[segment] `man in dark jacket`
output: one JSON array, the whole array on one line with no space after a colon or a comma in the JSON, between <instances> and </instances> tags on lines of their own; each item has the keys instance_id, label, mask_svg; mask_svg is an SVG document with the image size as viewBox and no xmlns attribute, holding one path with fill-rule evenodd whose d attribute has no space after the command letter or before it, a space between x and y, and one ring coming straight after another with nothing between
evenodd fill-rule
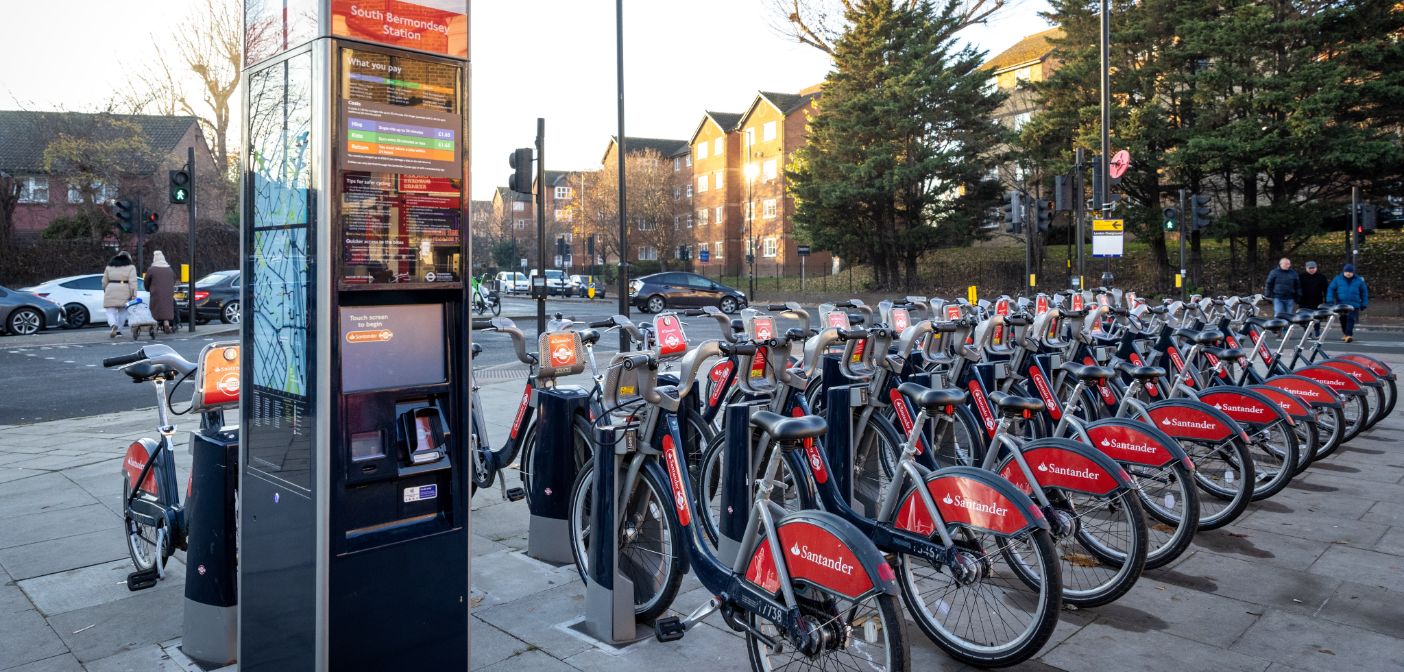
<instances>
[{"instance_id":1,"label":"man in dark jacket","mask_svg":"<svg viewBox=\"0 0 1404 672\"><path fill-rule=\"evenodd\" d=\"M1352 343L1355 324L1359 318L1360 312L1368 308L1368 289L1364 279L1355 274L1355 267L1351 264L1344 264L1341 275L1333 279L1328 285L1327 302L1333 304L1344 304L1356 309L1341 316L1342 341Z\"/></svg>"},{"instance_id":2,"label":"man in dark jacket","mask_svg":"<svg viewBox=\"0 0 1404 672\"><path fill-rule=\"evenodd\" d=\"M1291 260L1284 257L1279 262L1278 268L1272 270L1266 279L1264 295L1273 301L1275 315L1289 314L1293 312L1294 302L1299 294L1300 285L1298 274L1291 269Z\"/></svg>"},{"instance_id":3,"label":"man in dark jacket","mask_svg":"<svg viewBox=\"0 0 1404 672\"><path fill-rule=\"evenodd\" d=\"M1299 276L1300 288L1298 298L1298 304L1305 308L1315 308L1321 305L1325 300L1328 281L1323 274L1318 273L1318 266L1316 261L1307 261L1306 266L1306 273Z\"/></svg>"}]
</instances>

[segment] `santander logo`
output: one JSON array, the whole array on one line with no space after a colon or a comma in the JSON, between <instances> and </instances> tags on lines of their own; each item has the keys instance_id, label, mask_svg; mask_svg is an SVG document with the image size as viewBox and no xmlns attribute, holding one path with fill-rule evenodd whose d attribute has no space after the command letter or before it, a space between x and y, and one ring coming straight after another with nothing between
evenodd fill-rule
<instances>
[{"instance_id":1,"label":"santander logo","mask_svg":"<svg viewBox=\"0 0 1404 672\"><path fill-rule=\"evenodd\" d=\"M1088 469L1078 469L1060 466L1055 464L1051 465L1046 463L1041 462L1038 467L1038 471L1048 473L1094 481L1100 480L1100 475Z\"/></svg>"},{"instance_id":2,"label":"santander logo","mask_svg":"<svg viewBox=\"0 0 1404 672\"><path fill-rule=\"evenodd\" d=\"M1232 413L1255 414L1265 412L1265 409L1254 406L1244 406L1225 403L1215 404L1216 408L1227 413Z\"/></svg>"},{"instance_id":3,"label":"santander logo","mask_svg":"<svg viewBox=\"0 0 1404 672\"><path fill-rule=\"evenodd\" d=\"M957 493L954 497L948 492L941 500L944 504L956 506L971 511L996 516L1002 517L1008 513L1009 509L1006 507L1002 507L995 503L981 502L966 498Z\"/></svg>"},{"instance_id":4,"label":"santander logo","mask_svg":"<svg viewBox=\"0 0 1404 672\"><path fill-rule=\"evenodd\" d=\"M1101 440L1100 446L1136 452L1149 453L1155 453L1158 449L1147 444L1124 441L1120 441L1111 437L1106 437Z\"/></svg>"},{"instance_id":5,"label":"santander logo","mask_svg":"<svg viewBox=\"0 0 1404 672\"><path fill-rule=\"evenodd\" d=\"M1215 429L1214 423L1207 421L1190 420L1171 417L1168 416L1162 419L1161 424L1165 426L1192 429L1210 430Z\"/></svg>"},{"instance_id":6,"label":"santander logo","mask_svg":"<svg viewBox=\"0 0 1404 672\"><path fill-rule=\"evenodd\" d=\"M802 546L796 541L790 549L790 554L830 570L851 576L855 567L841 559L831 558L813 551L806 545Z\"/></svg>"}]
</instances>

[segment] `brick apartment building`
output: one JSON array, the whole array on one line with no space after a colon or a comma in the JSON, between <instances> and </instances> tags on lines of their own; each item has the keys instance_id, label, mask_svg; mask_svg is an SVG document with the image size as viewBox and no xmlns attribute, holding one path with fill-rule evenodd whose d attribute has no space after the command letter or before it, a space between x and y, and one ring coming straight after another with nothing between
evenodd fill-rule
<instances>
[{"instance_id":1,"label":"brick apartment building","mask_svg":"<svg viewBox=\"0 0 1404 672\"><path fill-rule=\"evenodd\" d=\"M193 116L122 115L2 110L0 114L0 170L14 176L20 182L20 197L14 213L15 232L20 235L38 235L55 219L75 215L86 201L83 190L66 175L49 173L44 166L44 153L50 142L62 135L89 132L99 135L112 126L103 122L105 117L132 123L142 131L155 159L133 160L115 183L92 185L93 199L98 205L119 197L139 196L145 210L157 212L162 231L187 231L187 211L185 205L171 205L167 194L168 170L181 167L186 163L188 147L195 147L198 196L202 218L223 220L223 215L207 205L219 202L212 196L224 185L223 170L217 167L198 123ZM96 140L112 139L98 136Z\"/></svg>"},{"instance_id":2,"label":"brick apartment building","mask_svg":"<svg viewBox=\"0 0 1404 672\"><path fill-rule=\"evenodd\" d=\"M695 263L695 247L691 236L684 233L695 225L692 209L694 194L691 184L693 163L686 140L627 136L626 149L631 156L655 152L663 163L661 167L668 175L667 191L671 194L671 207L659 222L631 216L630 241L631 261L666 262L670 268L689 267ZM617 171L618 140L612 136L601 159L601 171ZM658 235L656 227L672 227L676 235ZM607 222L595 226L617 226L617 222ZM602 263L614 263L617 259L602 258ZM665 245L660 240L672 241Z\"/></svg>"},{"instance_id":3,"label":"brick apartment building","mask_svg":"<svg viewBox=\"0 0 1404 672\"><path fill-rule=\"evenodd\" d=\"M743 182L739 161L734 160L741 152L738 125L742 114L707 111L688 142L692 165L694 239L696 271L709 275L737 275L741 272L742 250L741 206L743 201ZM700 261L702 251L707 252L707 262Z\"/></svg>"},{"instance_id":4,"label":"brick apartment building","mask_svg":"<svg viewBox=\"0 0 1404 672\"><path fill-rule=\"evenodd\" d=\"M1057 68L1059 63L1053 56L1053 46L1049 40L1063 37L1062 28L1052 28L1025 37L1008 49L994 56L982 66L990 75L990 85L1009 95L994 114L995 119L1016 133L1041 109L1036 94L1024 83L1036 83L1046 80ZM1041 176L1013 162L997 167L999 180L1008 187L1041 195L1038 188Z\"/></svg>"}]
</instances>

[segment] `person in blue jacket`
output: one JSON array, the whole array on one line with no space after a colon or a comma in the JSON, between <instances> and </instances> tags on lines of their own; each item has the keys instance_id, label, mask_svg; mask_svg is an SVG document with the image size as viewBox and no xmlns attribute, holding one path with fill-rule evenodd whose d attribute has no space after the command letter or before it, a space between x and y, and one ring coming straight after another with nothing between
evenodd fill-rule
<instances>
[{"instance_id":1,"label":"person in blue jacket","mask_svg":"<svg viewBox=\"0 0 1404 672\"><path fill-rule=\"evenodd\" d=\"M1354 264L1345 264L1340 275L1332 279L1327 289L1326 304L1347 304L1357 309L1341 317L1342 340L1347 343L1353 341L1354 327L1359 318L1359 312L1368 308L1368 289L1365 281L1355 273Z\"/></svg>"}]
</instances>

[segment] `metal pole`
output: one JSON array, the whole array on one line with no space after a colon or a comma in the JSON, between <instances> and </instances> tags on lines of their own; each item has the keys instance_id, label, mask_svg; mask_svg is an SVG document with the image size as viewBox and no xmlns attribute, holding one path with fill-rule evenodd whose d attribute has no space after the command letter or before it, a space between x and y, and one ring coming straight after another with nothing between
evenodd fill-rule
<instances>
[{"instance_id":1,"label":"metal pole","mask_svg":"<svg viewBox=\"0 0 1404 672\"><path fill-rule=\"evenodd\" d=\"M801 292L805 291L806 279L806 259L807 255L800 257L800 281L801 279L800 288Z\"/></svg>"},{"instance_id":2,"label":"metal pole","mask_svg":"<svg viewBox=\"0 0 1404 672\"><path fill-rule=\"evenodd\" d=\"M536 199L538 243L538 256L537 267L543 283L546 281L545 271L547 267L546 262L545 219L545 195L546 191L544 151L545 143L545 118L538 118L536 145L537 152ZM546 331L546 295L550 288L544 284L542 292L537 298L537 331L538 335Z\"/></svg>"},{"instance_id":3,"label":"metal pole","mask_svg":"<svg viewBox=\"0 0 1404 672\"><path fill-rule=\"evenodd\" d=\"M623 0L616 0L616 43L617 65L617 158L619 202L619 250L618 309L620 314L629 316L627 257L626 173L625 102L623 37ZM620 351L627 351L629 343L627 333L620 329Z\"/></svg>"},{"instance_id":4,"label":"metal pole","mask_svg":"<svg viewBox=\"0 0 1404 672\"><path fill-rule=\"evenodd\" d=\"M1101 110L1100 149L1101 160L1098 166L1100 189L1096 196L1098 209L1105 210L1107 206L1108 196L1110 154L1109 128L1110 124L1109 55L1110 26L1109 19L1109 0L1101 0L1100 11L1100 56L1101 78L1100 105Z\"/></svg>"},{"instance_id":5,"label":"metal pole","mask_svg":"<svg viewBox=\"0 0 1404 672\"><path fill-rule=\"evenodd\" d=\"M142 206L140 197L135 198L133 218L140 220L137 223L137 256L135 264L138 276L140 279L144 263L145 232L147 223L147 216ZM193 311L193 289L190 295Z\"/></svg>"},{"instance_id":6,"label":"metal pole","mask_svg":"<svg viewBox=\"0 0 1404 672\"><path fill-rule=\"evenodd\" d=\"M1361 206L1361 201L1360 188L1356 186L1352 188L1350 226L1347 237L1347 257L1348 263L1355 264L1358 254L1357 232L1360 225L1359 219Z\"/></svg>"},{"instance_id":7,"label":"metal pole","mask_svg":"<svg viewBox=\"0 0 1404 672\"><path fill-rule=\"evenodd\" d=\"M1025 249L1026 247L1024 280L1027 287L1031 288L1030 278L1032 271L1033 240L1037 227L1037 208L1029 198L1023 199L1026 214L1024 218L1025 226ZM1029 209L1033 211L1033 217L1028 216Z\"/></svg>"},{"instance_id":8,"label":"metal pole","mask_svg":"<svg viewBox=\"0 0 1404 672\"><path fill-rule=\"evenodd\" d=\"M188 182L187 203L188 255L187 259L188 271L188 282L187 291L190 310L188 317L188 330L193 333L196 329L194 314L194 283L196 279L196 266L195 262L196 248L196 187L195 152L193 146L188 148L186 169L189 178Z\"/></svg>"},{"instance_id":9,"label":"metal pole","mask_svg":"<svg viewBox=\"0 0 1404 672\"><path fill-rule=\"evenodd\" d=\"M1075 151L1074 192L1074 212L1076 227L1077 265L1077 288L1082 290L1082 279L1085 275L1085 261L1084 257L1085 247L1085 219L1086 201L1084 172L1085 168L1085 150L1078 147Z\"/></svg>"},{"instance_id":10,"label":"metal pole","mask_svg":"<svg viewBox=\"0 0 1404 672\"><path fill-rule=\"evenodd\" d=\"M1186 189L1179 189L1179 197L1180 219L1178 228L1179 236L1179 268L1181 296L1182 301L1187 298L1187 286L1188 282L1186 264L1186 258L1185 239L1187 231L1186 226L1188 222L1192 227L1194 219L1193 215L1187 216L1187 209L1188 193Z\"/></svg>"}]
</instances>

